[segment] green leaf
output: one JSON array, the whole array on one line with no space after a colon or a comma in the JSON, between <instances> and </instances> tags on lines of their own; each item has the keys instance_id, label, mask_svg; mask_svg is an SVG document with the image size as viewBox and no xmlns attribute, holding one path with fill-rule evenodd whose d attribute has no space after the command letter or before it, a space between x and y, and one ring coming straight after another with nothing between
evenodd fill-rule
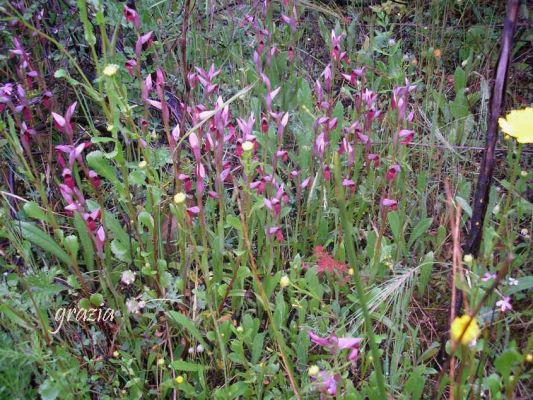
<instances>
[{"instance_id":1,"label":"green leaf","mask_svg":"<svg viewBox=\"0 0 533 400\"><path fill-rule=\"evenodd\" d=\"M127 262L131 262L131 258L129 254L129 250L128 245L127 243L124 243L114 238L111 242L111 250L115 256L115 257L121 261Z\"/></svg>"},{"instance_id":2,"label":"green leaf","mask_svg":"<svg viewBox=\"0 0 533 400\"><path fill-rule=\"evenodd\" d=\"M422 235L427 232L432 223L432 218L426 218L421 220L417 223L417 224L413 229L411 233L408 245L409 249L417 239Z\"/></svg>"},{"instance_id":3,"label":"green leaf","mask_svg":"<svg viewBox=\"0 0 533 400\"><path fill-rule=\"evenodd\" d=\"M49 220L48 216L43 210L36 202L33 201L29 201L24 204L23 209L27 216L34 219L41 221L49 222Z\"/></svg>"},{"instance_id":4,"label":"green leaf","mask_svg":"<svg viewBox=\"0 0 533 400\"><path fill-rule=\"evenodd\" d=\"M173 369L181 371L196 372L202 371L202 370L206 369L205 365L193 363L182 360L174 360L170 365Z\"/></svg>"},{"instance_id":5,"label":"green leaf","mask_svg":"<svg viewBox=\"0 0 533 400\"><path fill-rule=\"evenodd\" d=\"M89 153L86 157L87 163L91 169L95 170L99 175L105 178L111 182L121 193L123 189L122 183L118 180L117 175L117 171L111 165L105 156L104 153L98 150L96 150Z\"/></svg>"},{"instance_id":6,"label":"green leaf","mask_svg":"<svg viewBox=\"0 0 533 400\"><path fill-rule=\"evenodd\" d=\"M19 223L21 230L21 234L24 239L29 241L40 248L56 257L61 261L66 264L70 264L70 259L66 252L56 243L52 237L40 229L34 224L29 222L22 221Z\"/></svg>"},{"instance_id":7,"label":"green leaf","mask_svg":"<svg viewBox=\"0 0 533 400\"><path fill-rule=\"evenodd\" d=\"M387 214L387 218L392 232L395 239L397 241L400 236L400 229L401 231L399 212L390 212Z\"/></svg>"},{"instance_id":8,"label":"green leaf","mask_svg":"<svg viewBox=\"0 0 533 400\"><path fill-rule=\"evenodd\" d=\"M196 339L199 343L203 345L206 350L210 347L207 344L204 339L202 335L194 323L185 315L176 311L170 311L166 313L170 320L170 321L175 323L175 324L189 332L190 335Z\"/></svg>"},{"instance_id":9,"label":"green leaf","mask_svg":"<svg viewBox=\"0 0 533 400\"><path fill-rule=\"evenodd\" d=\"M50 380L50 379L46 379L39 387L39 394L41 395L41 399L44 400L55 400L59 395L61 391L61 387L57 383Z\"/></svg>"},{"instance_id":10,"label":"green leaf","mask_svg":"<svg viewBox=\"0 0 533 400\"><path fill-rule=\"evenodd\" d=\"M79 242L77 236L73 235L66 236L63 242L65 247L69 253L71 253L76 259L79 249Z\"/></svg>"},{"instance_id":11,"label":"green leaf","mask_svg":"<svg viewBox=\"0 0 533 400\"><path fill-rule=\"evenodd\" d=\"M502 376L506 381L514 367L523 359L520 353L513 349L507 349L502 354L497 357L494 364L497 370Z\"/></svg>"},{"instance_id":12,"label":"green leaf","mask_svg":"<svg viewBox=\"0 0 533 400\"><path fill-rule=\"evenodd\" d=\"M466 214L470 217L472 217L472 209L467 201L463 198L459 196L455 196L455 201L459 204Z\"/></svg>"},{"instance_id":13,"label":"green leaf","mask_svg":"<svg viewBox=\"0 0 533 400\"><path fill-rule=\"evenodd\" d=\"M429 251L426 255L420 267L420 274L418 282L418 292L421 296L423 294L426 288L430 278L434 262L434 253Z\"/></svg>"},{"instance_id":14,"label":"green leaf","mask_svg":"<svg viewBox=\"0 0 533 400\"><path fill-rule=\"evenodd\" d=\"M90 297L90 303L94 306L98 307L102 305L104 303L104 299L102 295L98 293L92 293Z\"/></svg>"},{"instance_id":15,"label":"green leaf","mask_svg":"<svg viewBox=\"0 0 533 400\"><path fill-rule=\"evenodd\" d=\"M416 400L421 398L424 387L426 380L424 373L426 367L422 366L417 366L411 374L405 385L404 392L411 399Z\"/></svg>"},{"instance_id":16,"label":"green leaf","mask_svg":"<svg viewBox=\"0 0 533 400\"><path fill-rule=\"evenodd\" d=\"M456 93L460 92L461 91L466 87L467 79L465 71L462 68L458 67L455 72L454 75L454 85Z\"/></svg>"},{"instance_id":17,"label":"green leaf","mask_svg":"<svg viewBox=\"0 0 533 400\"><path fill-rule=\"evenodd\" d=\"M108 211L104 211L104 223L106 227L111 231L116 239L123 243L129 243L129 236L127 232L123 228L121 224L117 218L113 214Z\"/></svg>"}]
</instances>

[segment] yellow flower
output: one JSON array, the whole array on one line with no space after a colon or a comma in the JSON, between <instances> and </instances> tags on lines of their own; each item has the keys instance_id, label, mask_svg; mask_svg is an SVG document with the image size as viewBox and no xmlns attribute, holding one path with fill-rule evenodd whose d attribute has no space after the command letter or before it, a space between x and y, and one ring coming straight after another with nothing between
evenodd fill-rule
<instances>
[{"instance_id":1,"label":"yellow flower","mask_svg":"<svg viewBox=\"0 0 533 400\"><path fill-rule=\"evenodd\" d=\"M506 134L515 138L520 143L533 143L533 107L529 107L521 110L513 110L504 118L499 118L498 122L502 131Z\"/></svg>"},{"instance_id":2,"label":"yellow flower","mask_svg":"<svg viewBox=\"0 0 533 400\"><path fill-rule=\"evenodd\" d=\"M308 375L311 376L317 376L320 371L319 367L316 365L312 365L308 370Z\"/></svg>"},{"instance_id":3,"label":"yellow flower","mask_svg":"<svg viewBox=\"0 0 533 400\"><path fill-rule=\"evenodd\" d=\"M285 275L286 276L282 276L280 280L280 284L281 288L285 288L285 287L289 286L290 282L290 281L289 277Z\"/></svg>"},{"instance_id":4,"label":"yellow flower","mask_svg":"<svg viewBox=\"0 0 533 400\"><path fill-rule=\"evenodd\" d=\"M138 166L140 166L138 167L142 169L145 168L147 165L147 161L143 160L144 161L139 162Z\"/></svg>"},{"instance_id":5,"label":"yellow flower","mask_svg":"<svg viewBox=\"0 0 533 400\"><path fill-rule=\"evenodd\" d=\"M178 205L184 203L186 199L186 197L185 193L181 192L179 192L175 194L174 199L174 203Z\"/></svg>"},{"instance_id":6,"label":"yellow flower","mask_svg":"<svg viewBox=\"0 0 533 400\"><path fill-rule=\"evenodd\" d=\"M181 384L185 381L184 380L183 376L179 375L180 376L177 376L175 380L177 384Z\"/></svg>"},{"instance_id":7,"label":"yellow flower","mask_svg":"<svg viewBox=\"0 0 533 400\"><path fill-rule=\"evenodd\" d=\"M244 152L249 152L253 150L254 146L253 142L249 141L244 141L246 142L242 143L242 148Z\"/></svg>"},{"instance_id":8,"label":"yellow flower","mask_svg":"<svg viewBox=\"0 0 533 400\"><path fill-rule=\"evenodd\" d=\"M471 321L471 317L467 315L463 315L463 316L455 318L451 325L451 331L450 329L451 339L455 342L459 341L463 344L467 345L470 344L476 340L480 333L480 329L478 324L475 318Z\"/></svg>"},{"instance_id":9,"label":"yellow flower","mask_svg":"<svg viewBox=\"0 0 533 400\"><path fill-rule=\"evenodd\" d=\"M465 263L470 264L473 262L473 256L470 254L466 254L465 256L464 254L463 260Z\"/></svg>"},{"instance_id":10,"label":"yellow flower","mask_svg":"<svg viewBox=\"0 0 533 400\"><path fill-rule=\"evenodd\" d=\"M106 66L103 71L103 74L109 77L110 77L116 74L119 68L119 66L115 64L110 64Z\"/></svg>"}]
</instances>

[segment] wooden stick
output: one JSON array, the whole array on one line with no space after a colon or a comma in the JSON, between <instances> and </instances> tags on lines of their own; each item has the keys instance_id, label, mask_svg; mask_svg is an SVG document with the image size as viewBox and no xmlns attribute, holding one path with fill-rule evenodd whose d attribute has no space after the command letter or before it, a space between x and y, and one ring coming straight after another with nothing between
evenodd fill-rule
<instances>
[{"instance_id":1,"label":"wooden stick","mask_svg":"<svg viewBox=\"0 0 533 400\"><path fill-rule=\"evenodd\" d=\"M485 149L481 163L476 192L472 208L473 214L470 225L470 231L468 241L465 246L464 254L470 254L475 257L479 255L479 250L482 238L484 221L488 203L493 171L495 163L495 148L498 137L498 118L500 117L505 96L505 89L510 58L512 51L513 34L515 30L519 0L508 0L507 7L507 12L502 39L500 54L497 66L494 86L492 91L486 140ZM459 315L462 305L462 300L461 296L457 296L455 306L455 314Z\"/></svg>"}]
</instances>

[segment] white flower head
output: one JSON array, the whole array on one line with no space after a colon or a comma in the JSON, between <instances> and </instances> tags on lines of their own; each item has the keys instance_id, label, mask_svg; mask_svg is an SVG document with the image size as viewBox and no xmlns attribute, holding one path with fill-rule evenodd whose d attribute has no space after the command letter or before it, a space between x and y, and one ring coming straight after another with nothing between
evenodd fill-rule
<instances>
[{"instance_id":1,"label":"white flower head","mask_svg":"<svg viewBox=\"0 0 533 400\"><path fill-rule=\"evenodd\" d=\"M125 284L126 285L131 285L135 280L136 273L130 270L126 270L122 272L121 277L121 282Z\"/></svg>"},{"instance_id":2,"label":"white flower head","mask_svg":"<svg viewBox=\"0 0 533 400\"><path fill-rule=\"evenodd\" d=\"M103 73L104 75L110 77L116 74L119 69L119 66L115 64L109 64L104 68Z\"/></svg>"},{"instance_id":3,"label":"white flower head","mask_svg":"<svg viewBox=\"0 0 533 400\"><path fill-rule=\"evenodd\" d=\"M131 298L126 301L126 307L128 312L132 314L140 314L141 310L145 307L145 303L144 301L140 301L140 302L133 298Z\"/></svg>"},{"instance_id":4,"label":"white flower head","mask_svg":"<svg viewBox=\"0 0 533 400\"><path fill-rule=\"evenodd\" d=\"M513 286L517 286L518 284L518 280L514 278L510 277L508 279L508 285Z\"/></svg>"},{"instance_id":5,"label":"white flower head","mask_svg":"<svg viewBox=\"0 0 533 400\"><path fill-rule=\"evenodd\" d=\"M285 275L283 276L282 276L280 280L280 284L281 288L285 288L285 287L289 286L290 282L289 276Z\"/></svg>"}]
</instances>

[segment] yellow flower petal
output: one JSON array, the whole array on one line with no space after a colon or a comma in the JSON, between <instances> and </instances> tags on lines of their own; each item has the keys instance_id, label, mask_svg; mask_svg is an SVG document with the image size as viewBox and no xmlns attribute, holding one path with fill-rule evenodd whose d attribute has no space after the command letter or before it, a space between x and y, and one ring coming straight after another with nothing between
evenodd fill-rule
<instances>
[{"instance_id":1,"label":"yellow flower petal","mask_svg":"<svg viewBox=\"0 0 533 400\"><path fill-rule=\"evenodd\" d=\"M533 107L529 107L521 110L513 110L504 118L499 118L498 122L500 127L503 132L515 138L520 143L533 143Z\"/></svg>"},{"instance_id":2,"label":"yellow flower petal","mask_svg":"<svg viewBox=\"0 0 533 400\"><path fill-rule=\"evenodd\" d=\"M462 344L466 345L470 344L476 340L480 333L480 329L478 323L474 318L470 323L471 317L467 315L463 315L463 316L455 318L451 325L450 333L452 341L456 342L460 341Z\"/></svg>"}]
</instances>

